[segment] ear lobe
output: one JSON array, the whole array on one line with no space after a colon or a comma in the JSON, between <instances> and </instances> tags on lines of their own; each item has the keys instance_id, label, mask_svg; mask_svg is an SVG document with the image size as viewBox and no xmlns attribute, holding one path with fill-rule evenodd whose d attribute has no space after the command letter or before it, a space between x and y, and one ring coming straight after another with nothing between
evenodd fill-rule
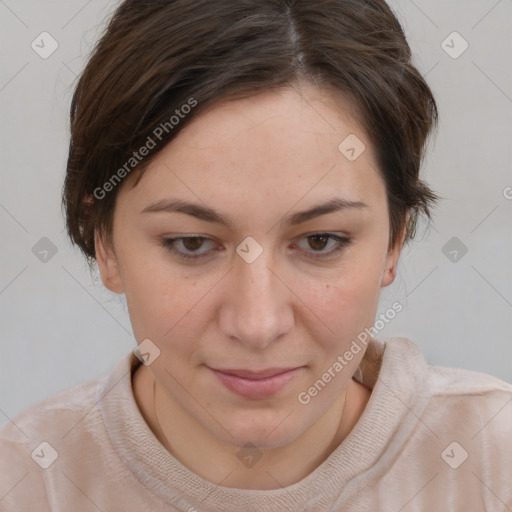
<instances>
[{"instance_id":1,"label":"ear lobe","mask_svg":"<svg viewBox=\"0 0 512 512\"><path fill-rule=\"evenodd\" d=\"M386 267L383 273L382 279L381 282L381 287L384 287L390 285L394 280L396 276L396 262L388 262L388 260L386 260Z\"/></svg>"},{"instance_id":2,"label":"ear lobe","mask_svg":"<svg viewBox=\"0 0 512 512\"><path fill-rule=\"evenodd\" d=\"M95 233L95 243L96 261L97 261L102 281L105 287L115 293L120 294L124 292L124 288L120 274L117 259L112 247L97 230Z\"/></svg>"},{"instance_id":3,"label":"ear lobe","mask_svg":"<svg viewBox=\"0 0 512 512\"><path fill-rule=\"evenodd\" d=\"M391 284L394 280L396 276L396 269L398 264L398 260L402 249L403 248L406 230L405 225L398 239L393 247L389 249L385 261L385 265L382 277L381 283L381 287L387 286Z\"/></svg>"}]
</instances>

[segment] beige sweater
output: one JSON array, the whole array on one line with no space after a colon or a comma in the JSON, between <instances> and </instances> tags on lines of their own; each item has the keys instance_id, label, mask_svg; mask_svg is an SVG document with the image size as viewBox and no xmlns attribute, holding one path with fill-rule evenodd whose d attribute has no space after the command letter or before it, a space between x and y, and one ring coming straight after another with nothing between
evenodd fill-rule
<instances>
[{"instance_id":1,"label":"beige sweater","mask_svg":"<svg viewBox=\"0 0 512 512\"><path fill-rule=\"evenodd\" d=\"M134 399L130 376L140 362L131 352L122 358L108 376L86 383L44 400L22 412L0 431L0 511L5 512L65 512L219 511L223 512L332 511L441 512L512 511L512 385L488 375L465 370L429 366L417 347L405 337L372 341L355 377L373 390L371 398L362 416L350 434L324 462L300 482L278 490L243 490L224 487L203 479L187 469L162 446L144 421Z\"/></svg>"}]
</instances>

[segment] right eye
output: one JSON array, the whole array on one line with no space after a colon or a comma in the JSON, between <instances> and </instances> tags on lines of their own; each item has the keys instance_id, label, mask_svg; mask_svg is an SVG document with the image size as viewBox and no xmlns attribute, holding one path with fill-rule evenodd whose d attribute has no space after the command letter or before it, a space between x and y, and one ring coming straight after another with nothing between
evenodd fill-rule
<instances>
[{"instance_id":1,"label":"right eye","mask_svg":"<svg viewBox=\"0 0 512 512\"><path fill-rule=\"evenodd\" d=\"M162 239L161 244L162 246L178 257L187 261L195 261L209 256L210 251L205 251L201 253L198 253L198 249L202 246L204 241L212 241L209 238L200 236L188 236L186 237L166 238ZM177 245L181 244L185 250L181 250L177 249Z\"/></svg>"}]
</instances>

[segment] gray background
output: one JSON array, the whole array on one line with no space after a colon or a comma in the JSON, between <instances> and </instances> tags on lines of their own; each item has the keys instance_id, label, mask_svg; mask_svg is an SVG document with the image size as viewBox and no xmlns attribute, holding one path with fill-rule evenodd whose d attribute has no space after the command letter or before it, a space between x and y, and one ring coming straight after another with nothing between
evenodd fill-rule
<instances>
[{"instance_id":1,"label":"gray background","mask_svg":"<svg viewBox=\"0 0 512 512\"><path fill-rule=\"evenodd\" d=\"M405 308L378 336L405 336L415 341L431 364L466 368L492 374L512 383L512 287L511 56L512 0L395 0L391 2L403 25L420 71L426 76L436 96L440 111L440 129L424 163L423 176L443 198L436 212L435 222L428 231L422 222L415 242L403 251L395 283L382 291L380 309L383 313L397 299ZM0 0L1 67L0 82L2 186L0 192L0 221L2 241L0 268L1 347L0 370L0 425L40 399L108 372L120 357L135 347L124 299L105 290L94 272L92 276L78 251L66 240L60 198L68 147L68 113L73 84L101 30L103 22L117 2L73 0L59 1ZM51 56L43 60L30 45L44 31L50 33L60 46ZM452 54L460 52L462 40L449 35L456 30L470 46L456 59L443 50L442 42ZM40 253L43 236L48 238L57 248L56 255ZM445 245L456 236L455 245Z\"/></svg>"}]
</instances>

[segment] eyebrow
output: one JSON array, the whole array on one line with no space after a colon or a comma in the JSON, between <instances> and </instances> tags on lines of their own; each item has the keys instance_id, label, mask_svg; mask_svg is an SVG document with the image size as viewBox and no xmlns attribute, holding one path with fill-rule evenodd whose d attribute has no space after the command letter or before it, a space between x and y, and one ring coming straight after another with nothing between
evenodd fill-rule
<instances>
[{"instance_id":1,"label":"eyebrow","mask_svg":"<svg viewBox=\"0 0 512 512\"><path fill-rule=\"evenodd\" d=\"M181 213L186 214L207 222L216 223L226 226L232 230L234 226L232 221L215 210L209 207L187 201L175 199L162 199L144 208L140 213ZM319 216L339 211L350 209L360 209L370 207L365 203L360 201L356 201L340 198L334 198L305 210L287 215L281 220L281 224L293 226L299 225Z\"/></svg>"}]
</instances>

